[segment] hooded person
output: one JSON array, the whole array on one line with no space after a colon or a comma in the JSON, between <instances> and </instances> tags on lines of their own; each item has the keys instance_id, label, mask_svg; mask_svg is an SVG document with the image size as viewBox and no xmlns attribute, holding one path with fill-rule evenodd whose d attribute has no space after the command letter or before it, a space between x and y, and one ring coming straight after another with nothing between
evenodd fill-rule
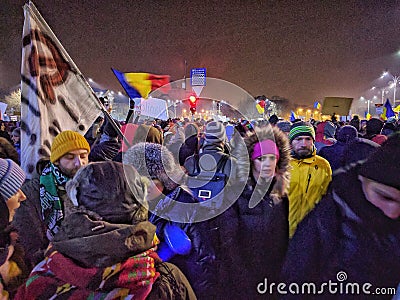
<instances>
[{"instance_id":1,"label":"hooded person","mask_svg":"<svg viewBox=\"0 0 400 300\"><path fill-rule=\"evenodd\" d=\"M400 182L398 174L400 167L400 132L391 136L382 146L377 148L365 161L344 169L334 177L328 192L314 209L310 212L299 226L289 245L288 252L283 270L284 282L296 283L300 286L304 283L311 283L316 284L317 288L328 281L346 277L348 282L359 283L360 293L362 284L368 283L369 287L396 287L400 281L400 204ZM343 294L330 294L329 289L322 289L318 296L328 299L343 299ZM382 295L378 299L392 299L392 295ZM373 294L373 288L365 288L363 292Z\"/></svg>"},{"instance_id":2,"label":"hooded person","mask_svg":"<svg viewBox=\"0 0 400 300\"><path fill-rule=\"evenodd\" d=\"M335 137L336 127L332 122L328 121L323 121L325 122L319 122L316 127L315 140L315 146L317 150L317 154L319 154L319 152L323 147L333 145L336 141Z\"/></svg>"},{"instance_id":3,"label":"hooded person","mask_svg":"<svg viewBox=\"0 0 400 300\"><path fill-rule=\"evenodd\" d=\"M381 145L385 140L386 142L387 138L385 135L381 134L384 124L384 122L377 118L371 118L371 119L367 121L366 128L366 133L364 136L364 138L371 140L376 143L380 144Z\"/></svg>"},{"instance_id":4,"label":"hooded person","mask_svg":"<svg viewBox=\"0 0 400 300\"><path fill-rule=\"evenodd\" d=\"M22 203L20 208L17 212L13 222L19 232L21 241L26 252L26 257L31 267L43 259L44 250L47 248L49 242L57 231L60 224L64 216L64 202L66 197L65 185L75 174L79 169L89 163L88 156L90 152L90 146L84 137L80 134L73 131L67 130L60 133L55 137L51 146L50 160L45 160L37 162L37 175L30 180L24 183L22 190L29 200Z\"/></svg>"},{"instance_id":5,"label":"hooded person","mask_svg":"<svg viewBox=\"0 0 400 300\"><path fill-rule=\"evenodd\" d=\"M121 163L108 161L93 163L79 170L72 180L67 183L67 191L70 201L66 204L65 217L60 228L46 252L46 258L34 268L26 284L19 289L16 299L53 299L60 297L67 299L111 298L158 299L196 299L184 275L172 264L162 263L156 252L158 240L155 234L155 226L147 221L146 180L142 178L132 166L125 166Z\"/></svg>"},{"instance_id":6,"label":"hooded person","mask_svg":"<svg viewBox=\"0 0 400 300\"><path fill-rule=\"evenodd\" d=\"M245 188L231 208L236 214L237 222L240 226L236 236L235 247L239 253L239 260L232 263L239 265L240 276L246 280L235 279L236 293L240 294L243 299L257 299L260 295L257 291L258 283L263 282L264 278L268 278L268 282L277 282L287 249L289 236L288 209L288 193L290 173L290 145L286 134L276 127L267 126L262 128L256 128L253 134L245 138L243 143L239 143L233 153L238 159L238 176L247 180ZM231 220L227 221L230 225L236 223Z\"/></svg>"},{"instance_id":7,"label":"hooded person","mask_svg":"<svg viewBox=\"0 0 400 300\"><path fill-rule=\"evenodd\" d=\"M196 174L199 165L200 170L215 171L219 163L223 159L227 160L226 161L221 171L227 178L227 180L231 179L233 182L236 178L236 173L235 169L236 163L236 159L229 154L230 150L229 144L228 144L224 125L220 122L212 121L205 126L205 137L204 142L200 149L199 155L193 155L187 158L184 164L185 169L189 175Z\"/></svg>"},{"instance_id":8,"label":"hooded person","mask_svg":"<svg viewBox=\"0 0 400 300\"><path fill-rule=\"evenodd\" d=\"M199 130L198 126L194 123L187 123L184 129L185 138L184 142L180 148L179 151L179 163L182 167L183 166L187 158L192 155L197 154L198 154L199 150Z\"/></svg>"},{"instance_id":9,"label":"hooded person","mask_svg":"<svg viewBox=\"0 0 400 300\"><path fill-rule=\"evenodd\" d=\"M337 142L330 146L324 147L320 150L319 155L327 160L330 164L332 171L334 171L345 165L344 160L344 153L347 145L356 140L358 136L358 132L355 127L349 125L345 125L338 130L337 137Z\"/></svg>"},{"instance_id":10,"label":"hooded person","mask_svg":"<svg viewBox=\"0 0 400 300\"><path fill-rule=\"evenodd\" d=\"M151 143L139 143L130 148L125 154L123 158L123 164L132 165L141 175L146 177L151 180L148 189L148 198L150 214L149 220L157 226L157 235L161 242L166 242L167 238L166 228L170 225L180 228L187 236L191 242L191 249L184 255L176 255L169 260L179 267L187 277L197 296L201 299L213 299L218 296L215 294L217 283L215 279L217 266L214 253L210 248L208 238L209 232L203 229L204 225L201 223L195 223L198 212L197 202L184 186L179 185L183 180L184 173L174 159L173 155L166 147L159 144Z\"/></svg>"},{"instance_id":11,"label":"hooded person","mask_svg":"<svg viewBox=\"0 0 400 300\"><path fill-rule=\"evenodd\" d=\"M21 202L26 199L25 194L21 191L21 187L25 179L25 173L16 163L9 159L0 159L0 298L7 297L13 298L13 296L19 286L28 275L29 273L25 265L24 258L24 252L22 247L18 241L18 234L10 224Z\"/></svg>"}]
</instances>

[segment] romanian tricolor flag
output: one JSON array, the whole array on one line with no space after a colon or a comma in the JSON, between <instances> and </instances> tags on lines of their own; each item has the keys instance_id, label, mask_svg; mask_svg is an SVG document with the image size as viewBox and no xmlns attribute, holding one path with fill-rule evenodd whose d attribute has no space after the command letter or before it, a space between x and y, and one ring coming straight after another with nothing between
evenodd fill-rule
<instances>
[{"instance_id":1,"label":"romanian tricolor flag","mask_svg":"<svg viewBox=\"0 0 400 300\"><path fill-rule=\"evenodd\" d=\"M256 104L256 108L259 114L263 114L265 109L265 100L261 100Z\"/></svg>"},{"instance_id":2,"label":"romanian tricolor flag","mask_svg":"<svg viewBox=\"0 0 400 300\"><path fill-rule=\"evenodd\" d=\"M321 105L317 100L314 104L314 108L319 110L320 108L321 110Z\"/></svg>"},{"instance_id":3,"label":"romanian tricolor flag","mask_svg":"<svg viewBox=\"0 0 400 300\"><path fill-rule=\"evenodd\" d=\"M170 75L157 75L146 73L123 73L117 70L112 69L115 75L125 90L128 95L131 99L138 98L147 98L150 92L155 90L159 88L163 89L163 93L167 93L170 88L169 81L170 83Z\"/></svg>"},{"instance_id":4,"label":"romanian tricolor flag","mask_svg":"<svg viewBox=\"0 0 400 300\"><path fill-rule=\"evenodd\" d=\"M291 113L289 120L292 122L297 119L298 119L298 117L292 110Z\"/></svg>"},{"instance_id":5,"label":"romanian tricolor flag","mask_svg":"<svg viewBox=\"0 0 400 300\"><path fill-rule=\"evenodd\" d=\"M380 116L382 120L386 120L391 117L395 116L395 112L394 112L390 103L389 99L387 99L385 103L383 108L383 112Z\"/></svg>"}]
</instances>

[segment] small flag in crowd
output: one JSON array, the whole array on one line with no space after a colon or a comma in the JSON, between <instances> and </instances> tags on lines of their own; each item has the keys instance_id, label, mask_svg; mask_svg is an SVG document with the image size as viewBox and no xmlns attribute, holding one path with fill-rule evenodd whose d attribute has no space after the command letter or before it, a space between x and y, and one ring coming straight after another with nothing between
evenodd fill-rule
<instances>
[{"instance_id":1,"label":"small flag in crowd","mask_svg":"<svg viewBox=\"0 0 400 300\"><path fill-rule=\"evenodd\" d=\"M126 92L131 99L138 98L147 98L150 92L160 88L166 94L170 88L169 81L170 83L170 76L166 75L157 75L146 73L124 73L114 69L112 69L115 75Z\"/></svg>"},{"instance_id":2,"label":"small flag in crowd","mask_svg":"<svg viewBox=\"0 0 400 300\"><path fill-rule=\"evenodd\" d=\"M314 104L314 108L319 110L320 108L321 110L321 105L317 100Z\"/></svg>"},{"instance_id":3,"label":"small flag in crowd","mask_svg":"<svg viewBox=\"0 0 400 300\"><path fill-rule=\"evenodd\" d=\"M23 41L21 71L21 165L29 179L35 171L36 162L40 159L49 158L52 141L57 134L65 130L72 130L84 134L101 112L99 102L88 84L55 35L40 14L32 2L28 2L24 7L25 20L23 30Z\"/></svg>"},{"instance_id":4,"label":"small flag in crowd","mask_svg":"<svg viewBox=\"0 0 400 300\"><path fill-rule=\"evenodd\" d=\"M370 113L366 112L365 115L366 120L370 120L372 116Z\"/></svg>"},{"instance_id":5,"label":"small flag in crowd","mask_svg":"<svg viewBox=\"0 0 400 300\"><path fill-rule=\"evenodd\" d=\"M298 117L292 110L291 113L289 120L292 122L297 119L298 119Z\"/></svg>"},{"instance_id":6,"label":"small flag in crowd","mask_svg":"<svg viewBox=\"0 0 400 300\"><path fill-rule=\"evenodd\" d=\"M380 117L381 117L382 120L386 120L391 117L395 116L395 112L394 112L390 103L389 99L387 99L385 103L383 108L383 112Z\"/></svg>"},{"instance_id":7,"label":"small flag in crowd","mask_svg":"<svg viewBox=\"0 0 400 300\"><path fill-rule=\"evenodd\" d=\"M263 114L265 109L265 100L261 100L256 104L256 108L259 114Z\"/></svg>"}]
</instances>

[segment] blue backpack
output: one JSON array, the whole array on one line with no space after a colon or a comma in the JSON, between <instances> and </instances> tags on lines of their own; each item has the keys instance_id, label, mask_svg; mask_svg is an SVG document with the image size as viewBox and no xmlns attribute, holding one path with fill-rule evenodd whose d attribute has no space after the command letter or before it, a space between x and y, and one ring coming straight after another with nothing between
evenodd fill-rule
<instances>
[{"instance_id":1,"label":"blue backpack","mask_svg":"<svg viewBox=\"0 0 400 300\"><path fill-rule=\"evenodd\" d=\"M224 197L224 188L226 184L228 179L227 175L223 173L224 168L229 157L228 155L223 155L217 164L215 171L210 171L202 170L200 166L199 159L200 159L198 154L194 154L194 172L188 175L186 184L192 192L195 199L204 206L211 209L218 209L221 207Z\"/></svg>"}]
</instances>

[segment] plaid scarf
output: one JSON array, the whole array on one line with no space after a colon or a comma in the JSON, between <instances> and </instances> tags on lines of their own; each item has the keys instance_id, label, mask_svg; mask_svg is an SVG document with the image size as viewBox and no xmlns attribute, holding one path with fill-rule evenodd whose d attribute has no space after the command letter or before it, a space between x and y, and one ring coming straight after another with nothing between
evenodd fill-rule
<instances>
[{"instance_id":1,"label":"plaid scarf","mask_svg":"<svg viewBox=\"0 0 400 300\"><path fill-rule=\"evenodd\" d=\"M47 227L47 236L51 241L58 230L60 223L64 216L63 211L63 204L59 196L59 190L64 190L65 185L69 178L62 174L57 166L50 162L44 169L40 177L40 199L42 211L42 217Z\"/></svg>"},{"instance_id":2,"label":"plaid scarf","mask_svg":"<svg viewBox=\"0 0 400 300\"><path fill-rule=\"evenodd\" d=\"M45 259L34 268L30 276L26 282L19 290L16 299L55 299L59 297L64 299L146 299L150 292L153 284L160 275L156 270L155 266L160 260L155 251L156 246L146 251L131 257L124 261L105 268L84 268L75 263L73 260L56 251L49 251Z\"/></svg>"}]
</instances>

